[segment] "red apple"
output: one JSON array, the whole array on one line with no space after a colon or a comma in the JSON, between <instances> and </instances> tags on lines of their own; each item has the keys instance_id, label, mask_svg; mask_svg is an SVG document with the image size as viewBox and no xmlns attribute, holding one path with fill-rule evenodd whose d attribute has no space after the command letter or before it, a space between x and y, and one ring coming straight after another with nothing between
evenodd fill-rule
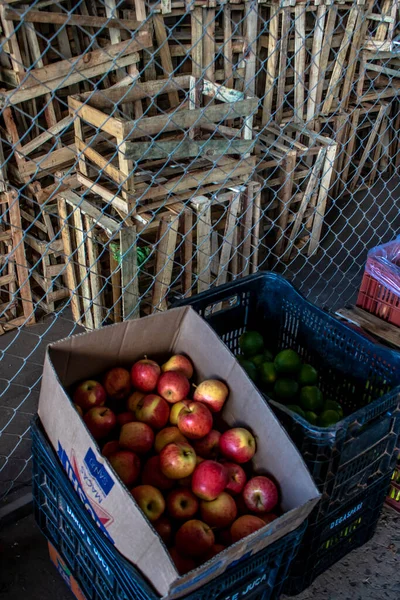
<instances>
[{"instance_id":1,"label":"red apple","mask_svg":"<svg viewBox=\"0 0 400 600\"><path fill-rule=\"evenodd\" d=\"M138 403L135 410L136 419L140 422L144 422L154 429L162 429L168 423L170 409L169 406L165 400L159 396L154 394L145 395Z\"/></svg>"},{"instance_id":2,"label":"red apple","mask_svg":"<svg viewBox=\"0 0 400 600\"><path fill-rule=\"evenodd\" d=\"M243 515L236 520L232 525L230 531L233 544L234 543L247 536L251 534L265 526L264 521L260 518L254 515Z\"/></svg>"},{"instance_id":3,"label":"red apple","mask_svg":"<svg viewBox=\"0 0 400 600\"><path fill-rule=\"evenodd\" d=\"M231 495L226 492L222 492L214 501L202 501L200 504L201 517L203 521L212 527L216 527L223 528L231 525L237 516L237 507L235 501Z\"/></svg>"},{"instance_id":4,"label":"red apple","mask_svg":"<svg viewBox=\"0 0 400 600\"><path fill-rule=\"evenodd\" d=\"M110 409L104 406L97 406L90 409L85 415L83 419L92 436L97 440L101 439L108 436L117 424L116 416Z\"/></svg>"},{"instance_id":5,"label":"red apple","mask_svg":"<svg viewBox=\"0 0 400 600\"><path fill-rule=\"evenodd\" d=\"M88 380L79 384L73 395L73 402L84 411L86 411L96 406L103 406L107 400L105 388L98 382L93 380Z\"/></svg>"},{"instance_id":6,"label":"red apple","mask_svg":"<svg viewBox=\"0 0 400 600\"><path fill-rule=\"evenodd\" d=\"M183 408L179 413L177 425L182 434L189 439L199 439L208 435L212 428L213 420L211 413L205 405L197 402L190 402L188 406Z\"/></svg>"},{"instance_id":7,"label":"red apple","mask_svg":"<svg viewBox=\"0 0 400 600\"><path fill-rule=\"evenodd\" d=\"M74 403L73 404L73 405L75 409L80 416L82 418L84 414L83 409L78 405Z\"/></svg>"},{"instance_id":8,"label":"red apple","mask_svg":"<svg viewBox=\"0 0 400 600\"><path fill-rule=\"evenodd\" d=\"M194 569L195 569L196 565L195 561L191 558L187 556L182 556L177 550L175 546L169 550L172 559L174 563L179 574L183 575L189 572Z\"/></svg>"},{"instance_id":9,"label":"red apple","mask_svg":"<svg viewBox=\"0 0 400 600\"><path fill-rule=\"evenodd\" d=\"M148 485L151 485L163 491L165 490L169 490L174 486L174 481L164 475L161 470L160 464L160 460L159 456L154 456L149 458L144 466L142 473L141 483Z\"/></svg>"},{"instance_id":10,"label":"red apple","mask_svg":"<svg viewBox=\"0 0 400 600\"><path fill-rule=\"evenodd\" d=\"M171 479L181 479L192 474L196 466L196 455L194 449L187 443L183 443L173 442L165 446L159 454L161 471L162 471L164 475Z\"/></svg>"},{"instance_id":11,"label":"red apple","mask_svg":"<svg viewBox=\"0 0 400 600\"><path fill-rule=\"evenodd\" d=\"M225 383L221 381L213 379L203 381L197 386L193 395L193 399L207 405L212 412L220 412L229 394L229 390Z\"/></svg>"},{"instance_id":12,"label":"red apple","mask_svg":"<svg viewBox=\"0 0 400 600\"><path fill-rule=\"evenodd\" d=\"M226 546L218 543L215 543L211 548L209 552L204 556L204 562L206 562L211 559L224 550L225 550Z\"/></svg>"},{"instance_id":13,"label":"red apple","mask_svg":"<svg viewBox=\"0 0 400 600\"><path fill-rule=\"evenodd\" d=\"M135 413L136 407L140 400L145 397L146 394L145 394L141 392L135 391L128 397L126 406L127 410L133 413Z\"/></svg>"},{"instance_id":14,"label":"red apple","mask_svg":"<svg viewBox=\"0 0 400 600\"><path fill-rule=\"evenodd\" d=\"M131 422L122 426L119 439L120 447L130 450L139 454L143 454L150 451L152 449L154 441L154 434L152 429L147 424L138 422Z\"/></svg>"},{"instance_id":15,"label":"red apple","mask_svg":"<svg viewBox=\"0 0 400 600\"><path fill-rule=\"evenodd\" d=\"M126 411L117 415L117 422L120 427L127 423L135 421L135 416L132 412L128 411Z\"/></svg>"},{"instance_id":16,"label":"red apple","mask_svg":"<svg viewBox=\"0 0 400 600\"><path fill-rule=\"evenodd\" d=\"M245 472L242 467L234 463L230 462L223 462L224 465L228 472L228 483L226 489L235 495L242 492L246 482L247 478Z\"/></svg>"},{"instance_id":17,"label":"red apple","mask_svg":"<svg viewBox=\"0 0 400 600\"><path fill-rule=\"evenodd\" d=\"M243 491L243 497L247 507L252 512L258 513L271 512L278 502L278 491L274 482L266 476L256 476L249 480L246 484Z\"/></svg>"},{"instance_id":18,"label":"red apple","mask_svg":"<svg viewBox=\"0 0 400 600\"><path fill-rule=\"evenodd\" d=\"M109 462L120 478L126 486L130 486L134 484L138 478L140 473L140 461L137 455L132 452L124 450L119 450L108 457Z\"/></svg>"},{"instance_id":19,"label":"red apple","mask_svg":"<svg viewBox=\"0 0 400 600\"><path fill-rule=\"evenodd\" d=\"M199 502L195 495L187 488L179 488L170 492L167 498L167 509L170 516L175 519L186 520L193 518L197 512L199 507Z\"/></svg>"},{"instance_id":20,"label":"red apple","mask_svg":"<svg viewBox=\"0 0 400 600\"><path fill-rule=\"evenodd\" d=\"M193 446L196 452L196 454L200 456L205 459L217 459L219 452L219 440L221 436L221 433L215 430L211 430L205 437L193 442Z\"/></svg>"},{"instance_id":21,"label":"red apple","mask_svg":"<svg viewBox=\"0 0 400 600\"><path fill-rule=\"evenodd\" d=\"M244 463L250 461L254 456L256 449L256 443L252 434L246 428L234 428L228 430L221 435L220 442L220 450L223 455L230 460L237 463Z\"/></svg>"},{"instance_id":22,"label":"red apple","mask_svg":"<svg viewBox=\"0 0 400 600\"><path fill-rule=\"evenodd\" d=\"M125 369L120 367L116 367L107 371L103 379L103 384L107 394L111 399L116 400L120 400L124 398L129 394L131 387L130 377L129 372Z\"/></svg>"},{"instance_id":23,"label":"red apple","mask_svg":"<svg viewBox=\"0 0 400 600\"><path fill-rule=\"evenodd\" d=\"M114 441L109 441L103 446L102 451L102 455L108 458L111 454L113 454L121 449L120 445L118 440L112 440Z\"/></svg>"},{"instance_id":24,"label":"red apple","mask_svg":"<svg viewBox=\"0 0 400 600\"><path fill-rule=\"evenodd\" d=\"M191 379L193 375L193 366L191 362L188 358L183 355L173 355L167 362L163 364L161 368L163 372L173 371L177 371L182 373L187 379Z\"/></svg>"},{"instance_id":25,"label":"red apple","mask_svg":"<svg viewBox=\"0 0 400 600\"><path fill-rule=\"evenodd\" d=\"M150 393L156 388L158 379L160 377L161 371L160 366L155 361L145 358L136 362L131 369L131 378L132 384L138 391Z\"/></svg>"},{"instance_id":26,"label":"red apple","mask_svg":"<svg viewBox=\"0 0 400 600\"><path fill-rule=\"evenodd\" d=\"M179 529L175 539L176 547L179 553L193 557L200 557L208 552L215 542L214 534L211 528L205 523L199 520L193 519L185 522Z\"/></svg>"},{"instance_id":27,"label":"red apple","mask_svg":"<svg viewBox=\"0 0 400 600\"><path fill-rule=\"evenodd\" d=\"M256 515L264 521L264 523L268 524L272 522L278 518L278 516L274 513L259 513Z\"/></svg>"},{"instance_id":28,"label":"red apple","mask_svg":"<svg viewBox=\"0 0 400 600\"><path fill-rule=\"evenodd\" d=\"M188 406L189 405L191 401L189 400L183 400L172 405L170 412L170 423L173 425L177 425L178 416L181 409Z\"/></svg>"},{"instance_id":29,"label":"red apple","mask_svg":"<svg viewBox=\"0 0 400 600\"><path fill-rule=\"evenodd\" d=\"M190 389L190 384L187 378L181 373L177 371L167 371L160 376L157 385L157 390L159 395L172 404L183 400L188 396Z\"/></svg>"},{"instance_id":30,"label":"red apple","mask_svg":"<svg viewBox=\"0 0 400 600\"><path fill-rule=\"evenodd\" d=\"M140 485L131 490L132 495L143 512L150 521L155 521L161 517L165 509L165 502L164 498L159 490L153 486L149 485Z\"/></svg>"},{"instance_id":31,"label":"red apple","mask_svg":"<svg viewBox=\"0 0 400 600\"><path fill-rule=\"evenodd\" d=\"M157 532L166 546L170 545L172 541L172 526L171 522L168 518L163 516L153 523L153 527Z\"/></svg>"},{"instance_id":32,"label":"red apple","mask_svg":"<svg viewBox=\"0 0 400 600\"><path fill-rule=\"evenodd\" d=\"M155 439L154 448L157 453L160 453L163 448L168 444L173 442L186 443L187 441L177 427L166 427L157 433Z\"/></svg>"},{"instance_id":33,"label":"red apple","mask_svg":"<svg viewBox=\"0 0 400 600\"><path fill-rule=\"evenodd\" d=\"M194 494L202 500L211 501L216 499L224 490L226 486L228 476L227 471L223 465L215 461L209 460L204 460L195 468L192 478L192 490Z\"/></svg>"}]
</instances>

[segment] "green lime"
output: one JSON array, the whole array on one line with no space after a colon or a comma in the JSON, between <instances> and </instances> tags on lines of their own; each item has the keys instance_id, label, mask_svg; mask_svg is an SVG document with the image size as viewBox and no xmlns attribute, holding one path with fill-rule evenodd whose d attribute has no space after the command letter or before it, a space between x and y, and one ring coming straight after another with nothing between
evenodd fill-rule
<instances>
[{"instance_id":1,"label":"green lime","mask_svg":"<svg viewBox=\"0 0 400 600\"><path fill-rule=\"evenodd\" d=\"M318 420L318 416L315 412L311 411L306 411L305 414L305 416L308 422L313 425L317 425Z\"/></svg>"},{"instance_id":2,"label":"green lime","mask_svg":"<svg viewBox=\"0 0 400 600\"><path fill-rule=\"evenodd\" d=\"M257 354L250 359L253 364L258 368L262 365L262 363L266 362L266 359L264 358L264 354Z\"/></svg>"},{"instance_id":3,"label":"green lime","mask_svg":"<svg viewBox=\"0 0 400 600\"><path fill-rule=\"evenodd\" d=\"M295 380L287 379L282 378L277 380L274 387L274 391L277 399L284 400L288 400L296 396L298 392L298 384Z\"/></svg>"},{"instance_id":4,"label":"green lime","mask_svg":"<svg viewBox=\"0 0 400 600\"><path fill-rule=\"evenodd\" d=\"M241 356L238 356L238 361L241 365L244 370L245 370L251 379L255 382L257 378L257 370L254 364L249 360Z\"/></svg>"},{"instance_id":5,"label":"green lime","mask_svg":"<svg viewBox=\"0 0 400 600\"><path fill-rule=\"evenodd\" d=\"M241 350L246 357L254 356L263 352L264 344L263 338L259 332L253 331L247 331L241 335L239 339L239 346Z\"/></svg>"},{"instance_id":6,"label":"green lime","mask_svg":"<svg viewBox=\"0 0 400 600\"><path fill-rule=\"evenodd\" d=\"M300 395L300 404L304 410L309 411L317 412L317 413L321 411L323 407L323 396L321 390L316 386L306 386L301 388Z\"/></svg>"},{"instance_id":7,"label":"green lime","mask_svg":"<svg viewBox=\"0 0 400 600\"><path fill-rule=\"evenodd\" d=\"M300 406L296 405L286 405L289 409L298 414L304 418L306 418L306 414Z\"/></svg>"},{"instance_id":8,"label":"green lime","mask_svg":"<svg viewBox=\"0 0 400 600\"><path fill-rule=\"evenodd\" d=\"M290 349L286 349L278 353L275 358L274 362L277 372L281 375L296 375L299 371L301 367L301 358L295 351Z\"/></svg>"},{"instance_id":9,"label":"green lime","mask_svg":"<svg viewBox=\"0 0 400 600\"><path fill-rule=\"evenodd\" d=\"M344 415L342 407L338 402L331 400L326 400L323 407L324 411L329 410L333 410L337 412L340 416L342 419Z\"/></svg>"},{"instance_id":10,"label":"green lime","mask_svg":"<svg viewBox=\"0 0 400 600\"><path fill-rule=\"evenodd\" d=\"M317 384L318 380L318 372L309 364L302 364L299 374L299 384L302 386L311 386Z\"/></svg>"},{"instance_id":11,"label":"green lime","mask_svg":"<svg viewBox=\"0 0 400 600\"><path fill-rule=\"evenodd\" d=\"M260 380L263 384L271 386L276 382L277 376L276 370L273 362L265 362L259 367L258 371Z\"/></svg>"},{"instance_id":12,"label":"green lime","mask_svg":"<svg viewBox=\"0 0 400 600\"><path fill-rule=\"evenodd\" d=\"M339 413L333 410L326 410L319 416L318 421L318 425L321 427L328 427L335 424L341 420Z\"/></svg>"}]
</instances>

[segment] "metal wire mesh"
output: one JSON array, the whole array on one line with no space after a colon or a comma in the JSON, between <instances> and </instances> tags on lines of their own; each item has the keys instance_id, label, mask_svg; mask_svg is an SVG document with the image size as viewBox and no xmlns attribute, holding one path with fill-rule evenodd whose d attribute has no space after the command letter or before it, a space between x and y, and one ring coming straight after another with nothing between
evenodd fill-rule
<instances>
[{"instance_id":1,"label":"metal wire mesh","mask_svg":"<svg viewBox=\"0 0 400 600\"><path fill-rule=\"evenodd\" d=\"M0 104L0 259L0 340L3 362L0 393L0 497L29 482L29 421L36 408L45 344L73 333L166 309L177 299L264 269L278 270L290 278L317 304L338 307L355 297L367 248L392 238L399 225L397 168L399 164L399 8L397 0L290 1L142 0L38 0L30 4L12 0L1 4Z\"/></svg>"}]
</instances>

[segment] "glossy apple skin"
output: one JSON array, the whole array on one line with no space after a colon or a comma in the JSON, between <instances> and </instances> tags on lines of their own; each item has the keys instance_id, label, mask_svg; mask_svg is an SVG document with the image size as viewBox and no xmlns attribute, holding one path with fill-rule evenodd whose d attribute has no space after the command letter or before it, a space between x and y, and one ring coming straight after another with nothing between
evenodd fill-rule
<instances>
[{"instance_id":1,"label":"glossy apple skin","mask_svg":"<svg viewBox=\"0 0 400 600\"><path fill-rule=\"evenodd\" d=\"M170 411L168 403L164 399L157 395L153 394L148 394L141 399L136 405L135 414L136 419L140 422L144 422L154 429L162 429L167 423L169 419L169 415Z\"/></svg>"},{"instance_id":2,"label":"glossy apple skin","mask_svg":"<svg viewBox=\"0 0 400 600\"><path fill-rule=\"evenodd\" d=\"M193 446L196 452L196 454L200 456L205 459L217 459L219 455L219 442L221 434L218 430L212 429L205 437L200 439L193 442Z\"/></svg>"},{"instance_id":3,"label":"glossy apple skin","mask_svg":"<svg viewBox=\"0 0 400 600\"><path fill-rule=\"evenodd\" d=\"M253 457L256 451L256 445L254 437L246 428L232 428L222 434L220 440L220 450L223 456L229 460L241 464L250 461Z\"/></svg>"},{"instance_id":4,"label":"glossy apple skin","mask_svg":"<svg viewBox=\"0 0 400 600\"><path fill-rule=\"evenodd\" d=\"M119 450L108 457L109 462L125 485L129 487L135 483L139 477L140 471L140 460L136 454L132 452L123 450Z\"/></svg>"},{"instance_id":5,"label":"glossy apple skin","mask_svg":"<svg viewBox=\"0 0 400 600\"><path fill-rule=\"evenodd\" d=\"M160 453L163 448L168 444L174 442L187 443L187 439L184 437L176 426L171 426L163 429L157 433L155 439L154 448L155 452Z\"/></svg>"},{"instance_id":6,"label":"glossy apple skin","mask_svg":"<svg viewBox=\"0 0 400 600\"><path fill-rule=\"evenodd\" d=\"M192 490L194 494L202 500L211 501L216 499L225 489L228 479L227 471L223 464L210 460L205 460L196 467L192 476Z\"/></svg>"},{"instance_id":7,"label":"glossy apple skin","mask_svg":"<svg viewBox=\"0 0 400 600\"><path fill-rule=\"evenodd\" d=\"M213 419L212 414L206 406L198 402L192 402L186 407L182 408L178 416L177 425L182 434L189 439L194 440L203 438L212 431Z\"/></svg>"},{"instance_id":8,"label":"glossy apple skin","mask_svg":"<svg viewBox=\"0 0 400 600\"><path fill-rule=\"evenodd\" d=\"M208 525L201 521L193 518L192 520L186 521L179 529L176 535L175 542L178 552L184 556L189 556L194 558L204 556L211 548L215 542L214 534L212 530Z\"/></svg>"},{"instance_id":9,"label":"glossy apple skin","mask_svg":"<svg viewBox=\"0 0 400 600\"><path fill-rule=\"evenodd\" d=\"M103 456L108 457L121 449L120 445L118 440L111 440L113 441L109 441L103 446L102 451Z\"/></svg>"},{"instance_id":10,"label":"glossy apple skin","mask_svg":"<svg viewBox=\"0 0 400 600\"><path fill-rule=\"evenodd\" d=\"M272 511L277 505L279 497L277 488L274 482L269 478L265 476L257 476L250 479L246 484L243 491L243 498L248 509L255 513L263 513Z\"/></svg>"},{"instance_id":11,"label":"glossy apple skin","mask_svg":"<svg viewBox=\"0 0 400 600\"><path fill-rule=\"evenodd\" d=\"M83 419L87 427L92 435L96 440L100 440L108 436L116 426L117 420L113 411L105 406L97 406L92 408L84 415Z\"/></svg>"},{"instance_id":12,"label":"glossy apple skin","mask_svg":"<svg viewBox=\"0 0 400 600\"><path fill-rule=\"evenodd\" d=\"M214 500L209 502L203 501L200 504L200 509L201 519L211 527L214 528L224 528L230 526L237 517L237 507L234 499L228 492L223 492Z\"/></svg>"},{"instance_id":13,"label":"glossy apple skin","mask_svg":"<svg viewBox=\"0 0 400 600\"><path fill-rule=\"evenodd\" d=\"M178 416L181 409L188 406L189 405L191 401L186 399L179 402L175 403L171 406L170 415L170 421L171 425L177 425Z\"/></svg>"},{"instance_id":14,"label":"glossy apple skin","mask_svg":"<svg viewBox=\"0 0 400 600\"><path fill-rule=\"evenodd\" d=\"M160 453L160 464L163 474L169 478L175 480L184 478L190 476L193 472L196 466L196 455L194 449L187 443L181 443L173 442L165 446Z\"/></svg>"},{"instance_id":15,"label":"glossy apple skin","mask_svg":"<svg viewBox=\"0 0 400 600\"><path fill-rule=\"evenodd\" d=\"M126 412L119 413L117 416L117 422L120 427L127 423L135 421L135 416L133 413L129 411L124 411Z\"/></svg>"},{"instance_id":16,"label":"glossy apple skin","mask_svg":"<svg viewBox=\"0 0 400 600\"><path fill-rule=\"evenodd\" d=\"M193 398L196 401L202 402L204 404L213 412L220 412L222 409L226 401L229 394L229 390L225 383L221 381L213 379L203 381L197 386L194 393Z\"/></svg>"},{"instance_id":17,"label":"glossy apple skin","mask_svg":"<svg viewBox=\"0 0 400 600\"><path fill-rule=\"evenodd\" d=\"M127 411L129 411L133 413L135 413L136 407L140 400L145 397L146 394L142 392L136 391L129 396L127 400L126 407Z\"/></svg>"},{"instance_id":18,"label":"glossy apple skin","mask_svg":"<svg viewBox=\"0 0 400 600\"><path fill-rule=\"evenodd\" d=\"M173 355L167 362L163 364L161 368L162 372L173 371L177 371L182 373L187 379L191 379L193 375L193 366L190 360L186 356L182 355Z\"/></svg>"},{"instance_id":19,"label":"glossy apple skin","mask_svg":"<svg viewBox=\"0 0 400 600\"><path fill-rule=\"evenodd\" d=\"M195 495L187 488L178 488L171 491L167 498L167 506L168 514L174 519L181 520L188 520L193 518L199 510L199 502Z\"/></svg>"},{"instance_id":20,"label":"glossy apple skin","mask_svg":"<svg viewBox=\"0 0 400 600\"><path fill-rule=\"evenodd\" d=\"M73 395L73 402L84 412L96 406L102 406L105 404L107 397L104 387L98 382L94 380L88 380L79 384Z\"/></svg>"},{"instance_id":21,"label":"glossy apple skin","mask_svg":"<svg viewBox=\"0 0 400 600\"><path fill-rule=\"evenodd\" d=\"M231 494L236 495L241 494L247 481L247 477L245 472L241 466L231 462L224 462L223 463L228 473L228 483L226 488Z\"/></svg>"},{"instance_id":22,"label":"glossy apple skin","mask_svg":"<svg viewBox=\"0 0 400 600\"><path fill-rule=\"evenodd\" d=\"M190 384L188 379L181 373L177 371L167 371L160 376L157 385L157 390L158 394L171 404L184 400L188 395L190 391Z\"/></svg>"},{"instance_id":23,"label":"glossy apple skin","mask_svg":"<svg viewBox=\"0 0 400 600\"><path fill-rule=\"evenodd\" d=\"M172 542L173 534L173 530L171 521L167 517L163 516L154 522L153 521L153 526L161 538L164 543L168 548Z\"/></svg>"},{"instance_id":24,"label":"glossy apple skin","mask_svg":"<svg viewBox=\"0 0 400 600\"><path fill-rule=\"evenodd\" d=\"M132 495L143 512L151 522L156 521L161 517L165 509L165 501L160 491L154 487L149 485L139 485L131 490Z\"/></svg>"},{"instance_id":25,"label":"glossy apple skin","mask_svg":"<svg viewBox=\"0 0 400 600\"><path fill-rule=\"evenodd\" d=\"M131 384L129 371L121 367L116 367L107 371L103 379L103 384L108 397L114 400L121 400L129 395L131 388Z\"/></svg>"},{"instance_id":26,"label":"glossy apple skin","mask_svg":"<svg viewBox=\"0 0 400 600\"><path fill-rule=\"evenodd\" d=\"M132 366L130 375L132 384L135 389L141 392L149 393L156 389L157 383L161 373L161 368L155 361L145 358L138 361Z\"/></svg>"},{"instance_id":27,"label":"glossy apple skin","mask_svg":"<svg viewBox=\"0 0 400 600\"><path fill-rule=\"evenodd\" d=\"M243 515L238 518L232 525L230 531L233 544L234 543L244 538L265 526L265 522L260 518L254 515Z\"/></svg>"},{"instance_id":28,"label":"glossy apple skin","mask_svg":"<svg viewBox=\"0 0 400 600\"><path fill-rule=\"evenodd\" d=\"M148 452L152 449L154 442L154 432L146 423L131 422L124 425L121 429L119 440L120 446L125 449L127 449L139 454L144 454Z\"/></svg>"}]
</instances>

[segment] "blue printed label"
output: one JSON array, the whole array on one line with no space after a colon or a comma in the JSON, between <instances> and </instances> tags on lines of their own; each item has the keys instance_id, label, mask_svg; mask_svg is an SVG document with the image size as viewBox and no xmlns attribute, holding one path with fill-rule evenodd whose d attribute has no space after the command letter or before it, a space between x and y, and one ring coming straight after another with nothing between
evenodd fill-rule
<instances>
[{"instance_id":1,"label":"blue printed label","mask_svg":"<svg viewBox=\"0 0 400 600\"><path fill-rule=\"evenodd\" d=\"M114 485L114 482L111 477L107 472L105 466L100 463L96 458L94 453L92 449L90 448L85 456L84 461L88 469L91 474L103 491L106 497L109 494Z\"/></svg>"}]
</instances>

